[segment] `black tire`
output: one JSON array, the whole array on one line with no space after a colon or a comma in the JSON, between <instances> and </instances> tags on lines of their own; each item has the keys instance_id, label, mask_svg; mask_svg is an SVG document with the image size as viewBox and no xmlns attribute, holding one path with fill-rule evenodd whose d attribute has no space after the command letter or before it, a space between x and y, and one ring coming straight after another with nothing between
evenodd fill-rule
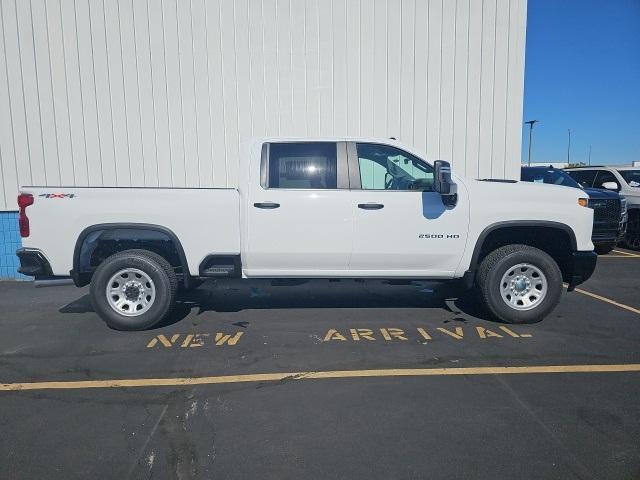
<instances>
[{"instance_id":1,"label":"black tire","mask_svg":"<svg viewBox=\"0 0 640 480\"><path fill-rule=\"evenodd\" d=\"M556 307L560 299L562 291L562 274L556 262L546 253L540 249L525 245L515 244L498 248L486 256L478 269L477 282L483 302L494 317L504 322L516 324L535 323L540 321ZM521 263L531 264L542 272L547 281L547 293L531 310L518 310L510 305L502 298L500 282L508 270Z\"/></svg>"},{"instance_id":2,"label":"black tire","mask_svg":"<svg viewBox=\"0 0 640 480\"><path fill-rule=\"evenodd\" d=\"M627 228L623 243L627 248L635 250L640 250L640 213L639 209L629 210L629 215L628 219Z\"/></svg>"},{"instance_id":3,"label":"black tire","mask_svg":"<svg viewBox=\"0 0 640 480\"><path fill-rule=\"evenodd\" d=\"M97 268L92 278L90 289L90 295L93 308L109 327L118 330L144 330L152 327L161 321L170 313L175 301L177 289L177 280L175 272L167 260L159 255L149 251L135 249L117 253L104 260ZM155 290L155 299L147 311L137 316L128 316L118 313L110 304L106 293L107 285L113 275L126 268L134 268L140 270L150 277L153 282Z\"/></svg>"},{"instance_id":4,"label":"black tire","mask_svg":"<svg viewBox=\"0 0 640 480\"><path fill-rule=\"evenodd\" d=\"M605 255L609 253L615 248L615 244L596 244L595 246L595 250L598 255Z\"/></svg>"}]
</instances>

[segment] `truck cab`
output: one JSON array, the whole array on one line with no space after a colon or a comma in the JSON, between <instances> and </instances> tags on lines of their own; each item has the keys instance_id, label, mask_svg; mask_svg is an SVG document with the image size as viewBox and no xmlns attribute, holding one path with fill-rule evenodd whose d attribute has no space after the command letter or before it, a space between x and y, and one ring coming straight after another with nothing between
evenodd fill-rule
<instances>
[{"instance_id":1,"label":"truck cab","mask_svg":"<svg viewBox=\"0 0 640 480\"><path fill-rule=\"evenodd\" d=\"M246 201L242 203L246 219L244 237L248 239L242 253L244 274L249 277L334 277L338 276L387 278L407 276L449 278L454 276L465 248L469 225L468 194L463 184L458 183L457 202L446 206L442 195L434 189L434 167L406 149L389 142L363 141L279 141L261 142L260 151L250 156Z\"/></svg>"}]
</instances>

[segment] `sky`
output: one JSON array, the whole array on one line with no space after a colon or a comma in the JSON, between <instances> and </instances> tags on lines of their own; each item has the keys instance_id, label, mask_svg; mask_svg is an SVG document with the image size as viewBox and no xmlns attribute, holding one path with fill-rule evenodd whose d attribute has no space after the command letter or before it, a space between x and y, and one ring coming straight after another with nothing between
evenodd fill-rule
<instances>
[{"instance_id":1,"label":"sky","mask_svg":"<svg viewBox=\"0 0 640 480\"><path fill-rule=\"evenodd\" d=\"M528 9L525 68L524 121L536 119L541 121L533 127L532 162L562 162L567 160L568 129L571 129L571 162L588 162L589 145L592 145L591 164L629 163L634 160L640 161L640 0L528 0ZM529 140L528 125L523 125L522 148L522 161L527 162Z\"/></svg>"}]
</instances>

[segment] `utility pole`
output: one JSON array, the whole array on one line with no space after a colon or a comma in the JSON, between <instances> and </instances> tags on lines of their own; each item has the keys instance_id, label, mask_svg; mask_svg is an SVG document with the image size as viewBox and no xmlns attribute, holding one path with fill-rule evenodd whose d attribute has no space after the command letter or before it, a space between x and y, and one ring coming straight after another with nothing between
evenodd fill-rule
<instances>
[{"instance_id":1,"label":"utility pole","mask_svg":"<svg viewBox=\"0 0 640 480\"><path fill-rule=\"evenodd\" d=\"M570 156L571 138L571 128L567 129L568 133L568 139L567 158L567 164L569 167L570 163Z\"/></svg>"},{"instance_id":2,"label":"utility pole","mask_svg":"<svg viewBox=\"0 0 640 480\"><path fill-rule=\"evenodd\" d=\"M588 161L588 165L591 166L591 157L592 145L589 145L589 150Z\"/></svg>"},{"instance_id":3,"label":"utility pole","mask_svg":"<svg viewBox=\"0 0 640 480\"><path fill-rule=\"evenodd\" d=\"M528 158L528 166L531 166L531 162L532 142L532 133L533 127L537 122L538 124L539 120L530 120L523 123L530 125L529 126L529 137Z\"/></svg>"}]
</instances>

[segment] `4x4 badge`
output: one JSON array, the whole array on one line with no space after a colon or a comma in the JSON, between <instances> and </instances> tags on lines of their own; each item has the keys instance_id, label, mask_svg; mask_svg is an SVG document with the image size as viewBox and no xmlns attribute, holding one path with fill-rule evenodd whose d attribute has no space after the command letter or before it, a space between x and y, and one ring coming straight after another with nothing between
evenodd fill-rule
<instances>
[{"instance_id":1,"label":"4x4 badge","mask_svg":"<svg viewBox=\"0 0 640 480\"><path fill-rule=\"evenodd\" d=\"M43 193L45 194L40 194L39 197L50 198L61 198L59 199L68 198L74 198L75 194L54 193Z\"/></svg>"}]
</instances>

